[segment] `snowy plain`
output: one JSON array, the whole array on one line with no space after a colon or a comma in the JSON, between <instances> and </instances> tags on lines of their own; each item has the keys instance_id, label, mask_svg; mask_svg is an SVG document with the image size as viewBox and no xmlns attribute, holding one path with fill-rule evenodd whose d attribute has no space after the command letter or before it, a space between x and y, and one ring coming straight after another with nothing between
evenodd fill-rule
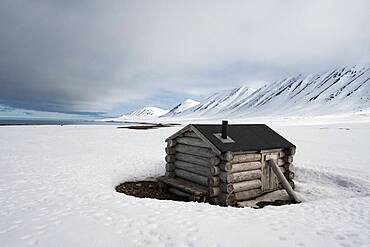
<instances>
[{"instance_id":1,"label":"snowy plain","mask_svg":"<svg viewBox=\"0 0 370 247\"><path fill-rule=\"evenodd\" d=\"M253 119L229 122L265 122L297 146L295 161L297 193L305 201L300 204L275 207L269 206L262 209L238 208L213 206L203 203L190 203L137 198L118 193L114 189L119 183L164 175L164 139L183 126L148 130L119 129L112 125L102 126L12 126L0 127L0 246L7 246L292 246L370 246L370 120L367 116L309 118Z\"/></svg>"}]
</instances>

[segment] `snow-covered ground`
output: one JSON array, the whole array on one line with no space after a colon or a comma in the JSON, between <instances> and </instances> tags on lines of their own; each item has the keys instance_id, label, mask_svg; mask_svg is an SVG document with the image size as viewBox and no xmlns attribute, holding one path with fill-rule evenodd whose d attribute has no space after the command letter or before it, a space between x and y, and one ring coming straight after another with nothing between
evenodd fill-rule
<instances>
[{"instance_id":1,"label":"snow-covered ground","mask_svg":"<svg viewBox=\"0 0 370 247\"><path fill-rule=\"evenodd\" d=\"M297 192L305 200L302 204L276 207L270 206L262 209L240 208L228 208L199 203L189 203L136 198L115 192L114 187L121 182L162 175L164 171L164 139L180 127L145 130L118 129L114 126L26 126L0 127L0 246L237 246L370 246L370 154L369 149L370 121L351 119L344 121L325 119L301 119L287 118L277 121L257 120L269 123L277 131L298 146L295 158Z\"/></svg>"}]
</instances>

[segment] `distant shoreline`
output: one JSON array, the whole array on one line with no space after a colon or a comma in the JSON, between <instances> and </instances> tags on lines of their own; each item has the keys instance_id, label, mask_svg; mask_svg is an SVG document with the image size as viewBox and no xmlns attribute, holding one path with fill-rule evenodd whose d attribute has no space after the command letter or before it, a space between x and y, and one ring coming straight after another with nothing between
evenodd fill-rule
<instances>
[{"instance_id":1,"label":"distant shoreline","mask_svg":"<svg viewBox=\"0 0 370 247\"><path fill-rule=\"evenodd\" d=\"M115 124L116 125L120 123L114 123L98 121L72 120L1 120L0 118L0 126L22 126L43 125L111 125Z\"/></svg>"}]
</instances>

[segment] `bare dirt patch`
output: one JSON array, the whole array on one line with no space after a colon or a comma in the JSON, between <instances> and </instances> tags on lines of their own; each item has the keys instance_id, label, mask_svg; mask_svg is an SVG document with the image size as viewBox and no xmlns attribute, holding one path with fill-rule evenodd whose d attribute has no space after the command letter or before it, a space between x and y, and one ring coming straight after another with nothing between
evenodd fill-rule
<instances>
[{"instance_id":1,"label":"bare dirt patch","mask_svg":"<svg viewBox=\"0 0 370 247\"><path fill-rule=\"evenodd\" d=\"M160 189L157 181L137 181L135 182L125 182L120 184L115 188L117 192L126 194L127 195L134 196L140 198L148 198L162 200L171 200L176 201L189 202L189 199L186 197L177 196L169 191L163 193ZM262 208L266 206L280 206L292 204L295 204L295 202L290 200L286 201L281 200L277 200L272 202L261 202L257 203L255 209Z\"/></svg>"},{"instance_id":2,"label":"bare dirt patch","mask_svg":"<svg viewBox=\"0 0 370 247\"><path fill-rule=\"evenodd\" d=\"M158 183L155 181L139 181L137 182L129 182L121 183L120 185L116 186L116 191L124 194L133 196L141 198L150 198L162 200L186 201L188 201L187 197L183 197L177 196L169 192L162 192L160 191Z\"/></svg>"}]
</instances>

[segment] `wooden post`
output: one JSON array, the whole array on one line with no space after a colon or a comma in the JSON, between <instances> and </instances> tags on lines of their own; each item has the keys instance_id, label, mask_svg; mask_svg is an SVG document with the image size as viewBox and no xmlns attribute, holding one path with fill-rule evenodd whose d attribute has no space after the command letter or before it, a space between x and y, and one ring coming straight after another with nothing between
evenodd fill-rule
<instances>
[{"instance_id":1,"label":"wooden post","mask_svg":"<svg viewBox=\"0 0 370 247\"><path fill-rule=\"evenodd\" d=\"M278 167L274 160L269 160L268 159L267 164L271 166L274 172L286 190L289 195L291 199L298 203L301 202L296 195L294 191L291 186L287 180L284 175Z\"/></svg>"}]
</instances>

